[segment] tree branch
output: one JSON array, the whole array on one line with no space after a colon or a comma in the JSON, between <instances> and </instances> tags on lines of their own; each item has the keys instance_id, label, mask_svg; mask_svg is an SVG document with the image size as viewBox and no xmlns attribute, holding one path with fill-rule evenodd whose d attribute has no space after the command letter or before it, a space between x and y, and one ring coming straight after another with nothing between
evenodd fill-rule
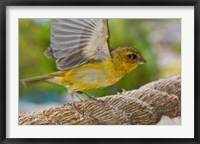
<instances>
[{"instance_id":1,"label":"tree branch","mask_svg":"<svg viewBox=\"0 0 200 144\"><path fill-rule=\"evenodd\" d=\"M21 113L19 115L19 124L22 125L122 125L149 124L157 124L160 120L163 114L172 118L177 117L181 115L181 79L180 75L178 75L167 79L163 79L149 83L136 90L129 91L123 92L120 94L98 98L107 102L107 106L103 105L102 103L98 103L90 100L81 101L75 103L78 108L84 112L84 117L72 109L71 105L69 103L65 104L55 107L33 112Z\"/></svg>"}]
</instances>

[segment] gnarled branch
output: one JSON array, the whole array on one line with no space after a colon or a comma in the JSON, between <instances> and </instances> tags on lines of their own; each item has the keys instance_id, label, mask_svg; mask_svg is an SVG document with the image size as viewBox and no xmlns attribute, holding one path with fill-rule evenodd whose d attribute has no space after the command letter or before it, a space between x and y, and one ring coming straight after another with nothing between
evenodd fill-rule
<instances>
[{"instance_id":1,"label":"gnarled branch","mask_svg":"<svg viewBox=\"0 0 200 144\"><path fill-rule=\"evenodd\" d=\"M89 100L82 101L76 102L76 106L84 112L84 115L82 115L73 110L70 104L65 104L55 107L33 112L20 113L19 118L19 124L22 125L118 125L153 124L157 124L160 120L163 114L172 118L180 116L181 112L181 79L180 75L178 75L167 79L163 79L149 83L136 90L129 91L123 92L120 94L98 98L104 100L107 104L106 106L101 103L99 103Z\"/></svg>"}]
</instances>

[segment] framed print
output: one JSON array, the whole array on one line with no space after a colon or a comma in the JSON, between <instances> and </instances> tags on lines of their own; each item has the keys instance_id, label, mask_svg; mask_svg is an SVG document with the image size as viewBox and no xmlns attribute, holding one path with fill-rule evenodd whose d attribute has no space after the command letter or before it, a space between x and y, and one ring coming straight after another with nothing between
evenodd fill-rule
<instances>
[{"instance_id":1,"label":"framed print","mask_svg":"<svg viewBox=\"0 0 200 144\"><path fill-rule=\"evenodd\" d=\"M115 0L103 2L99 1L27 1L10 0L1 2L1 40L1 105L0 110L1 143L131 143L199 143L199 105L198 74L199 68L198 64L199 58L199 1L148 1L126 0L122 2Z\"/></svg>"}]
</instances>

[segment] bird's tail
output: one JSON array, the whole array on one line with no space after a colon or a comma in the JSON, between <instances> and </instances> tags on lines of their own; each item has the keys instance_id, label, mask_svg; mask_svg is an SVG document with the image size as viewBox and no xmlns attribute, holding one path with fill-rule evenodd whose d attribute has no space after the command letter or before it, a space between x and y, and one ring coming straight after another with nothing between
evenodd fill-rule
<instances>
[{"instance_id":1,"label":"bird's tail","mask_svg":"<svg viewBox=\"0 0 200 144\"><path fill-rule=\"evenodd\" d=\"M62 81L60 81L61 77L65 74L65 71L60 71L56 72L44 75L34 77L21 80L22 85L26 87L29 85L31 85L31 84L43 81L54 83L58 84Z\"/></svg>"}]
</instances>

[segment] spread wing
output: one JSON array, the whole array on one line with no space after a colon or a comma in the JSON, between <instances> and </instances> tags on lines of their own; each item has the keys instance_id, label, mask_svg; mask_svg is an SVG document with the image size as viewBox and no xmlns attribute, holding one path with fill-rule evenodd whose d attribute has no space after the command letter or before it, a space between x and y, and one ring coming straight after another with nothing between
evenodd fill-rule
<instances>
[{"instance_id":1,"label":"spread wing","mask_svg":"<svg viewBox=\"0 0 200 144\"><path fill-rule=\"evenodd\" d=\"M51 35L51 43L50 47L46 50L45 55L50 58L55 58L58 69L63 70L68 70L79 66L89 61L103 61L107 60L111 57L110 52L108 46L109 33L108 24L108 20L106 19L54 19L52 24Z\"/></svg>"}]
</instances>

